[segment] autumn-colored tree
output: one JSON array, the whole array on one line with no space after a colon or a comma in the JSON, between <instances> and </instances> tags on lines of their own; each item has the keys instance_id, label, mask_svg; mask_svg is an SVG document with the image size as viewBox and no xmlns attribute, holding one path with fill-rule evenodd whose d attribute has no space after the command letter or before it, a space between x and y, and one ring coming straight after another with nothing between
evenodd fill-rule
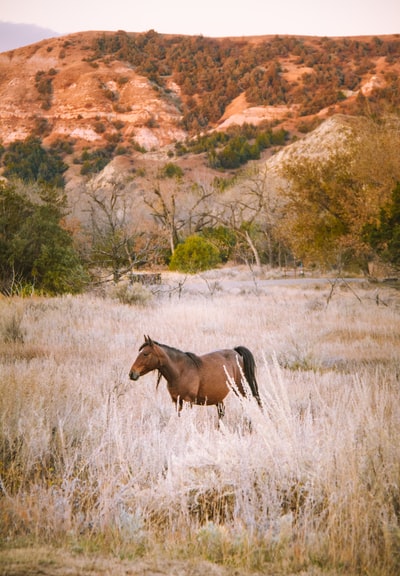
<instances>
[{"instance_id":1,"label":"autumn-colored tree","mask_svg":"<svg viewBox=\"0 0 400 576\"><path fill-rule=\"evenodd\" d=\"M331 266L336 265L342 256L351 228L349 204L357 195L355 191L357 184L352 178L348 154L336 151L324 160L307 158L286 164L283 173L290 183L290 187L286 191L286 197L287 201L284 222L280 225L281 233L291 247L294 254L304 262L317 262L321 265Z\"/></svg>"},{"instance_id":2,"label":"autumn-colored tree","mask_svg":"<svg viewBox=\"0 0 400 576\"><path fill-rule=\"evenodd\" d=\"M400 145L399 124L397 119L386 122L365 121L357 123L347 141L316 157L306 156L288 161L284 165L282 173L288 184L283 192L286 200L285 215L281 222L280 231L295 255L306 263L317 263L323 267L341 266L357 262L362 268L366 266L367 251L363 239L363 229L367 223L376 221L380 210L387 202L395 184L400 178L400 159L396 152Z\"/></svg>"}]
</instances>

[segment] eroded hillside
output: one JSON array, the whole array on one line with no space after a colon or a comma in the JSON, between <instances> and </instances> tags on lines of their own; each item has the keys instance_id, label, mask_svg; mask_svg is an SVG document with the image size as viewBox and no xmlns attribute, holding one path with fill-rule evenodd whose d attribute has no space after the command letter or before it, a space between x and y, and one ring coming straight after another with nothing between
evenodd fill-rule
<instances>
[{"instance_id":1,"label":"eroded hillside","mask_svg":"<svg viewBox=\"0 0 400 576\"><path fill-rule=\"evenodd\" d=\"M314 117L323 118L338 112L356 114L362 112L367 102L369 109L395 108L399 106L400 36L374 38L341 38L268 37L219 39L162 35L152 31L142 34L121 32L85 32L51 39L0 55L0 133L3 144L26 138L33 133L40 136L47 145L58 138L71 139L79 146L99 147L111 144L122 153L139 148L147 151L164 147L199 133L215 129L223 130L234 124L270 122L295 132L308 130Z\"/></svg>"}]
</instances>

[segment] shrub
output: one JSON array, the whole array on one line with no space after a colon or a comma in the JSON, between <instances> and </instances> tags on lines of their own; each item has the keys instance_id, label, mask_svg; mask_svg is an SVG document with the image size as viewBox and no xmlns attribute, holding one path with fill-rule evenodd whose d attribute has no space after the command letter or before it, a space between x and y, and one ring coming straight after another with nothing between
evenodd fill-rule
<instances>
[{"instance_id":1,"label":"shrub","mask_svg":"<svg viewBox=\"0 0 400 576\"><path fill-rule=\"evenodd\" d=\"M194 235L187 238L184 243L177 246L171 258L169 268L173 270L190 273L194 273L212 268L218 265L221 261L219 250L208 240L199 236Z\"/></svg>"},{"instance_id":2,"label":"shrub","mask_svg":"<svg viewBox=\"0 0 400 576\"><path fill-rule=\"evenodd\" d=\"M179 179L183 177L184 173L181 167L172 162L167 162L164 166L161 171L161 177L166 178L175 178Z\"/></svg>"},{"instance_id":3,"label":"shrub","mask_svg":"<svg viewBox=\"0 0 400 576\"><path fill-rule=\"evenodd\" d=\"M99 172L112 160L115 150L115 144L110 144L104 148L98 149L90 151L87 149L83 150L80 158L74 160L74 162L82 165L80 173L84 175L94 174Z\"/></svg>"},{"instance_id":4,"label":"shrub","mask_svg":"<svg viewBox=\"0 0 400 576\"><path fill-rule=\"evenodd\" d=\"M74 141L62 139L63 138L57 138L51 145L51 150L55 153L62 155L68 155L73 153L74 149Z\"/></svg>"},{"instance_id":5,"label":"shrub","mask_svg":"<svg viewBox=\"0 0 400 576\"><path fill-rule=\"evenodd\" d=\"M115 288L112 296L117 299L123 304L144 306L149 303L153 296L149 289L138 283L132 284L123 284Z\"/></svg>"},{"instance_id":6,"label":"shrub","mask_svg":"<svg viewBox=\"0 0 400 576\"><path fill-rule=\"evenodd\" d=\"M94 125L94 130L99 134L104 133L106 130L106 128L103 122L99 121L96 121Z\"/></svg>"},{"instance_id":7,"label":"shrub","mask_svg":"<svg viewBox=\"0 0 400 576\"><path fill-rule=\"evenodd\" d=\"M1 311L0 322L0 340L6 343L23 343L24 341L25 333L21 326L23 318L23 309L13 306L3 306Z\"/></svg>"}]
</instances>

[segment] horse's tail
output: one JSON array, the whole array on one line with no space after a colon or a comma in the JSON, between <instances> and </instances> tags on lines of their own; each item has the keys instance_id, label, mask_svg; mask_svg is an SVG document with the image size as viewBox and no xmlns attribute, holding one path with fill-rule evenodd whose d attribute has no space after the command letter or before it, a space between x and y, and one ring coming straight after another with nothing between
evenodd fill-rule
<instances>
[{"instance_id":1,"label":"horse's tail","mask_svg":"<svg viewBox=\"0 0 400 576\"><path fill-rule=\"evenodd\" d=\"M255 374L256 370L256 366L254 357L250 350L243 346L238 346L233 349L242 357L243 361L243 369L244 375L252 393L261 409L262 407L262 403L259 394L258 386Z\"/></svg>"}]
</instances>

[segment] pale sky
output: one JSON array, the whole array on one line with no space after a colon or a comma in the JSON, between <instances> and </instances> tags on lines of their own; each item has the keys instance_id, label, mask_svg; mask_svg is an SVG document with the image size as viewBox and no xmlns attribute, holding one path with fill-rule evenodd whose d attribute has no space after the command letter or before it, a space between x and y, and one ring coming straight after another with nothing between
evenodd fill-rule
<instances>
[{"instance_id":1,"label":"pale sky","mask_svg":"<svg viewBox=\"0 0 400 576\"><path fill-rule=\"evenodd\" d=\"M128 32L140 32L153 29L160 33L170 33L219 37L226 36L242 36L274 34L333 36L378 35L400 33L400 0L192 0L0 0L0 21L38 25L62 34L91 30L124 30Z\"/></svg>"}]
</instances>

